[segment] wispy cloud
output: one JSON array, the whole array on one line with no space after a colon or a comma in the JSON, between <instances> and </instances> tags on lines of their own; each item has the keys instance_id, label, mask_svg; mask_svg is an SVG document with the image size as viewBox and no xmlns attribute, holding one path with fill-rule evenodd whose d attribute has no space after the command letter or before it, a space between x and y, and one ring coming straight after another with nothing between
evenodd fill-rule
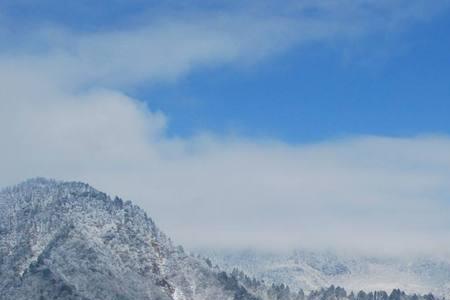
<instances>
[{"instance_id":1,"label":"wispy cloud","mask_svg":"<svg viewBox=\"0 0 450 300\"><path fill-rule=\"evenodd\" d=\"M289 1L283 5L267 0L258 4L250 0L240 5L227 4L222 11L198 9L196 5L182 13L165 10L165 15L152 15L147 19L143 17L133 25L109 30L79 31L72 27L37 21L32 30L16 28L15 24L5 21L3 28L5 38L0 44L3 50L3 61L7 60L26 70L33 70L51 77L52 81L73 87L107 86L111 88L122 87L157 80L173 80L197 67L225 64L241 65L250 64L299 45L318 42L353 41L375 32L389 34L403 29L408 25L431 18L449 5L448 1L369 1Z\"/></svg>"}]
</instances>

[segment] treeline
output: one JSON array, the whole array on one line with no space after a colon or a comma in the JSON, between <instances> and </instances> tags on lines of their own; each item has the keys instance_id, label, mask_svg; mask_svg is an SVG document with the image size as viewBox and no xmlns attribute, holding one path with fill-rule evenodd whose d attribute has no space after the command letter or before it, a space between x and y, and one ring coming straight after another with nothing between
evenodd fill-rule
<instances>
[{"instance_id":1,"label":"treeline","mask_svg":"<svg viewBox=\"0 0 450 300\"><path fill-rule=\"evenodd\" d=\"M235 269L229 274L222 272L218 273L220 281L230 290L234 291L234 300L445 300L445 298L436 298L433 294L419 295L415 294L409 295L399 289L395 289L390 292L382 291L367 292L361 291L355 294L354 292L347 292L344 288L332 286L313 291L307 294L302 290L296 291L292 291L288 285L280 284L275 284L267 285L264 281L260 281L250 277L241 271Z\"/></svg>"}]
</instances>

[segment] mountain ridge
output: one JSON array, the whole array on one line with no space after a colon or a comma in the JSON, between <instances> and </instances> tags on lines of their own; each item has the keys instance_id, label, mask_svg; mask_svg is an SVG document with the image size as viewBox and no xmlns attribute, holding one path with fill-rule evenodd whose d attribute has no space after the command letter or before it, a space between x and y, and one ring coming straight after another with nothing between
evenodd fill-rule
<instances>
[{"instance_id":1,"label":"mountain ridge","mask_svg":"<svg viewBox=\"0 0 450 300\"><path fill-rule=\"evenodd\" d=\"M113 295L120 295L126 299L173 299L164 295L190 294L187 288L184 292L183 280L190 280L188 276L175 272L178 265L185 262L186 272L194 268L198 272L197 277L202 278L201 271L207 268L199 261L192 259L179 248L175 247L165 234L159 230L145 212L128 201L124 202L118 198L113 199L86 184L78 182L61 182L37 178L2 191L2 198L6 208L1 219L6 220L5 215L15 216L7 222L2 222L2 232L6 233L2 239L1 248L3 260L0 269L3 275L0 287L2 295L7 287L20 286L20 289L12 289L13 292L31 290L36 283L36 278L61 284L61 292L65 295L75 290L84 292L73 296L76 299L90 296L93 299L121 299ZM79 277L77 274L89 274L89 281ZM8 274L17 280L7 280ZM13 293L10 298L21 298ZM69 278L72 282L71 286L66 284ZM44 297L49 297L43 290ZM114 291L108 294L108 290Z\"/></svg>"}]
</instances>

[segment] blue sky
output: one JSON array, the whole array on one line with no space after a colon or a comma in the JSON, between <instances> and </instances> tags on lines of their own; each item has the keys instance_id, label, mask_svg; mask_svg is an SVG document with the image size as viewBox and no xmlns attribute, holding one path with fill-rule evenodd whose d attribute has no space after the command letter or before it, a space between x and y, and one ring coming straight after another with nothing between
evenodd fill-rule
<instances>
[{"instance_id":1,"label":"blue sky","mask_svg":"<svg viewBox=\"0 0 450 300\"><path fill-rule=\"evenodd\" d=\"M450 128L449 114L450 110L450 45L449 32L444 28L450 28L450 18L442 18L424 26L393 37L386 41L379 35L375 41L362 40L355 49L345 45L345 50L329 44L295 48L263 64L244 69L224 68L196 72L177 83L139 90L140 96L167 113L171 119L170 123L171 133L185 135L205 128L223 133L228 131L248 135L278 137L290 142L301 142L355 134L365 134L399 136L410 136L429 133L449 134Z\"/></svg>"},{"instance_id":2,"label":"blue sky","mask_svg":"<svg viewBox=\"0 0 450 300\"><path fill-rule=\"evenodd\" d=\"M450 186L450 84L450 2L446 0L349 0L253 1L121 1L6 1L0 1L0 135L3 142L0 148L0 164L5 171L0 173L0 186L10 185L30 177L40 176L88 182L106 192L130 199L144 208L177 241L189 247L331 247L380 252L442 251L450 248ZM351 240L340 238L351 235Z\"/></svg>"},{"instance_id":3,"label":"blue sky","mask_svg":"<svg viewBox=\"0 0 450 300\"><path fill-rule=\"evenodd\" d=\"M260 137L275 137L294 143L360 134L399 136L413 136L419 134L448 134L450 130L450 55L450 16L448 12L423 24L413 26L399 33L390 34L378 33L349 44L344 42L335 44L323 43L293 48L259 65L241 69L223 67L195 72L177 83L139 90L139 95L154 106L166 111L171 120L170 130L172 134L188 135L205 128L223 133L228 132Z\"/></svg>"}]
</instances>

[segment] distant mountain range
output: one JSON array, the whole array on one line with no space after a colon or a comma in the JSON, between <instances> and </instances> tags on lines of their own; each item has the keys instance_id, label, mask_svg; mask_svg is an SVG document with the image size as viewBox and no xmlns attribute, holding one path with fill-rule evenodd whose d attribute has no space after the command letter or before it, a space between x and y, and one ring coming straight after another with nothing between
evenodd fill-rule
<instances>
[{"instance_id":1,"label":"distant mountain range","mask_svg":"<svg viewBox=\"0 0 450 300\"><path fill-rule=\"evenodd\" d=\"M367 290L390 290L400 288L410 293L417 293L422 294L431 292L441 296L450 297L450 259L443 257L418 256L414 257L380 256L369 255L343 254L330 250L326 251L296 250L289 254L282 254L274 252L265 252L253 250L237 250L196 250L203 255L211 259L213 263L217 264L226 270L230 271L237 268L249 275L263 280L268 283L282 283L287 284L292 288L307 291L315 290L332 285L340 286L352 291Z\"/></svg>"},{"instance_id":2,"label":"distant mountain range","mask_svg":"<svg viewBox=\"0 0 450 300\"><path fill-rule=\"evenodd\" d=\"M4 189L0 193L0 299L9 300L59 299L88 300L98 299L127 300L135 299L154 300L337 300L435 300L431 293L424 296L408 295L401 291L366 293L348 293L342 288L331 286L305 294L302 290L298 290L290 283L302 279L296 277L302 268L316 269L317 281L311 282L311 287L329 283L322 280L324 274L341 276L353 272L353 266L346 264L330 264L326 261L319 261L315 267L303 261L305 255L298 255L299 261L287 260L285 269L274 261L251 255L248 261L244 257L227 259L225 265L229 268L233 264L264 278L281 279L290 285L270 283L250 277L238 270L226 273L219 267L214 267L210 260L189 254L170 240L139 207L118 198L113 199L86 184L77 182L61 182L39 178L26 181L16 186ZM213 260L223 260L218 256L214 256Z\"/></svg>"}]
</instances>

